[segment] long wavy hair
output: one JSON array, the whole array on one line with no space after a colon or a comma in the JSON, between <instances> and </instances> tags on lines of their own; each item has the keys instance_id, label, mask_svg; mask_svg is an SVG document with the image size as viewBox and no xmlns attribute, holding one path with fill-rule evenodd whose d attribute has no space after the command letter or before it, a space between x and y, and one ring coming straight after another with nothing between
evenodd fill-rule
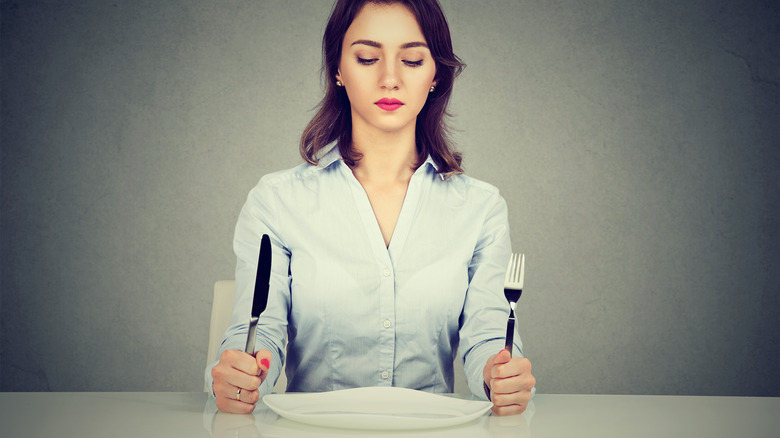
<instances>
[{"instance_id":1,"label":"long wavy hair","mask_svg":"<svg viewBox=\"0 0 780 438\"><path fill-rule=\"evenodd\" d=\"M322 45L322 71L324 75L325 95L317 107L317 112L302 134L299 147L301 155L306 162L316 165L322 149L336 140L342 157L348 166L354 166L361 156L352 146L352 125L350 103L345 90L335 85L335 77L338 71L344 37L351 23L366 3L401 4L408 8L415 16L435 62L437 84L434 92L429 93L427 100L417 117L416 130L416 143L419 166L429 154L438 167L438 172L446 177L464 172L461 167L462 155L453 149L445 119L449 116L447 109L455 79L465 66L453 52L449 26L437 0L337 0L334 5L324 33Z\"/></svg>"}]
</instances>

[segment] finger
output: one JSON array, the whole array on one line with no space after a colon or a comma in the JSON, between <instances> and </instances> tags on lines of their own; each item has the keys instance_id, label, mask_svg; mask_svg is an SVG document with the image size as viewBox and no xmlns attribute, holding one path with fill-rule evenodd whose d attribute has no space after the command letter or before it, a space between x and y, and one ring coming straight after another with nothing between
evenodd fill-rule
<instances>
[{"instance_id":1,"label":"finger","mask_svg":"<svg viewBox=\"0 0 780 438\"><path fill-rule=\"evenodd\" d=\"M502 411L505 413L513 410L513 406L517 406L521 407L521 411L524 411L530 401L531 395L530 391L521 391L509 394L494 394L493 400L493 408L506 408Z\"/></svg>"},{"instance_id":2,"label":"finger","mask_svg":"<svg viewBox=\"0 0 780 438\"><path fill-rule=\"evenodd\" d=\"M215 386L215 391L217 406L222 406L221 410L228 412L244 413L252 410L259 399L259 390L247 390L241 389L228 385ZM240 406L242 404L248 405L249 408Z\"/></svg>"},{"instance_id":3,"label":"finger","mask_svg":"<svg viewBox=\"0 0 780 438\"><path fill-rule=\"evenodd\" d=\"M257 352L255 356L256 364L260 372L270 370L270 364L273 357L271 351L264 349Z\"/></svg>"},{"instance_id":4,"label":"finger","mask_svg":"<svg viewBox=\"0 0 780 438\"><path fill-rule=\"evenodd\" d=\"M239 401L250 403L256 403L259 396L257 388L245 388L239 385L232 384L224 380L222 381L215 381L213 388L214 393L216 397L224 397L230 399L240 399ZM259 385L259 378L256 376L250 376L257 381L248 386Z\"/></svg>"},{"instance_id":5,"label":"finger","mask_svg":"<svg viewBox=\"0 0 780 438\"><path fill-rule=\"evenodd\" d=\"M498 364L491 369L491 378L503 378L525 374L530 374L531 370L531 363L528 359L521 357L515 357L505 363Z\"/></svg>"},{"instance_id":6,"label":"finger","mask_svg":"<svg viewBox=\"0 0 780 438\"><path fill-rule=\"evenodd\" d=\"M259 398L259 390L246 390L242 389L239 393L237 390L235 394L237 401L245 403L252 404L252 405L256 404Z\"/></svg>"},{"instance_id":7,"label":"finger","mask_svg":"<svg viewBox=\"0 0 780 438\"><path fill-rule=\"evenodd\" d=\"M228 364L233 368L250 375L257 375L259 371L257 365L257 363L253 357L247 353L239 350L227 350L221 355L220 362L224 362Z\"/></svg>"},{"instance_id":8,"label":"finger","mask_svg":"<svg viewBox=\"0 0 780 438\"><path fill-rule=\"evenodd\" d=\"M490 357L487 362L483 370L483 378L486 383L490 386L490 382L494 377L499 377L496 367L504 364L508 362L512 359L511 354L507 349L503 349L498 353Z\"/></svg>"},{"instance_id":9,"label":"finger","mask_svg":"<svg viewBox=\"0 0 780 438\"><path fill-rule=\"evenodd\" d=\"M497 394L510 394L524 392L530 394L530 392L535 385L536 381L532 374L523 374L518 376L514 376L507 378L497 378L491 379L491 384L490 388L492 393Z\"/></svg>"},{"instance_id":10,"label":"finger","mask_svg":"<svg viewBox=\"0 0 780 438\"><path fill-rule=\"evenodd\" d=\"M521 414L527 409L527 404L523 405L493 406L491 409L494 414L500 416L516 415Z\"/></svg>"},{"instance_id":11,"label":"finger","mask_svg":"<svg viewBox=\"0 0 780 438\"><path fill-rule=\"evenodd\" d=\"M258 375L260 379L261 383L267 378L268 372L270 368L270 364L272 359L272 355L270 351L264 349L259 351L258 351L255 357L256 364L258 368Z\"/></svg>"},{"instance_id":12,"label":"finger","mask_svg":"<svg viewBox=\"0 0 780 438\"><path fill-rule=\"evenodd\" d=\"M509 362L512 358L511 354L507 349L503 349L495 356L494 361L494 365L498 365L503 364Z\"/></svg>"},{"instance_id":13,"label":"finger","mask_svg":"<svg viewBox=\"0 0 780 438\"><path fill-rule=\"evenodd\" d=\"M221 362L211 369L211 376L214 380L212 386L215 395L230 398L236 398L236 393L239 387L243 390L250 391L257 389L261 382L259 377L252 374L248 374L233 367L228 363ZM254 357L251 361L254 362Z\"/></svg>"},{"instance_id":14,"label":"finger","mask_svg":"<svg viewBox=\"0 0 780 438\"><path fill-rule=\"evenodd\" d=\"M511 354L508 350L504 349L498 353L492 356L488 359L484 368L483 369L483 378L485 383L490 387L491 385L490 381L496 376L495 368L511 359Z\"/></svg>"},{"instance_id":15,"label":"finger","mask_svg":"<svg viewBox=\"0 0 780 438\"><path fill-rule=\"evenodd\" d=\"M227 395L232 391L235 393L236 388L241 388L247 390L253 390L258 388L261 383L261 379L257 376L253 374L248 374L229 365L220 363L211 370L213 380L213 387L215 394L221 393Z\"/></svg>"}]
</instances>

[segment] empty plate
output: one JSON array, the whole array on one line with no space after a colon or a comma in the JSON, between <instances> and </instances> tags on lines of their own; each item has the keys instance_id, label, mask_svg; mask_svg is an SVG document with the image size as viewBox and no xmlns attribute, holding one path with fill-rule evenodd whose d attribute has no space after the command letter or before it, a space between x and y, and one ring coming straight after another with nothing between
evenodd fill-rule
<instances>
[{"instance_id":1,"label":"empty plate","mask_svg":"<svg viewBox=\"0 0 780 438\"><path fill-rule=\"evenodd\" d=\"M353 429L391 430L412 429L423 429L452 426L468 422L482 415L491 408L492 402L485 401L467 400L404 388L392 387L365 387L327 392L315 393L293 393L269 394L263 397L263 402L278 415L294 421L314 425Z\"/></svg>"}]
</instances>

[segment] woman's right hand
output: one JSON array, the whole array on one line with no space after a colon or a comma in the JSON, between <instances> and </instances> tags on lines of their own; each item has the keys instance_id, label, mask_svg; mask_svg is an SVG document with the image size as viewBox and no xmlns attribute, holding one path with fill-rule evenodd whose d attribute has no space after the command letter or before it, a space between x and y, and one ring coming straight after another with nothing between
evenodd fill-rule
<instances>
[{"instance_id":1,"label":"woman's right hand","mask_svg":"<svg viewBox=\"0 0 780 438\"><path fill-rule=\"evenodd\" d=\"M245 414L252 413L259 398L259 393L258 389L267 376L272 356L269 350L259 350L254 357L240 350L226 350L221 354L219 362L211 370L213 381L212 389L216 397L216 405L219 410L225 412Z\"/></svg>"}]
</instances>

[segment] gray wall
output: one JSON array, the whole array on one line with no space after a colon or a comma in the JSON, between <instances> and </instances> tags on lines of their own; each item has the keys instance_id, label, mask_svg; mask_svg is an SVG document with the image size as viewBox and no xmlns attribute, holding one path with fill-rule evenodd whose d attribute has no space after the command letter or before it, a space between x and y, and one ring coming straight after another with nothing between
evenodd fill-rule
<instances>
[{"instance_id":1,"label":"gray wall","mask_svg":"<svg viewBox=\"0 0 780 438\"><path fill-rule=\"evenodd\" d=\"M452 120L468 174L498 186L508 201L514 249L528 254L526 290L521 302L519 328L542 393L780 395L778 297L780 290L778 108L778 10L773 1L444 1L457 52L469 66L456 84ZM329 1L2 1L2 348L2 391L201 391L213 281L233 277L232 231L245 195L263 173L298 165L297 140L320 96L319 44Z\"/></svg>"}]
</instances>

